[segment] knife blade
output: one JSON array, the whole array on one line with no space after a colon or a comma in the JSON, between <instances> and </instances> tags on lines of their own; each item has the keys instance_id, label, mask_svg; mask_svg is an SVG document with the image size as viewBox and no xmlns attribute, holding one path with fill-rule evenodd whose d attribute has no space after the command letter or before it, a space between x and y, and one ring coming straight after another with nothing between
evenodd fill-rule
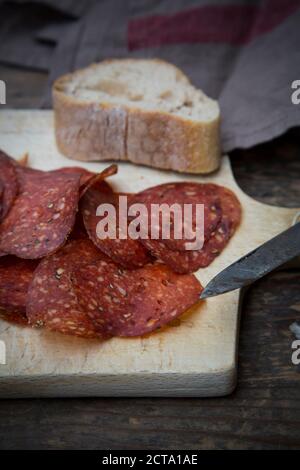
<instances>
[{"instance_id":1,"label":"knife blade","mask_svg":"<svg viewBox=\"0 0 300 470\"><path fill-rule=\"evenodd\" d=\"M200 296L200 299L214 296L247 286L259 279L283 264L289 261L300 254L300 223L296 223L295 225L271 239L262 245L247 254L226 268L214 277L207 285Z\"/></svg>"}]
</instances>

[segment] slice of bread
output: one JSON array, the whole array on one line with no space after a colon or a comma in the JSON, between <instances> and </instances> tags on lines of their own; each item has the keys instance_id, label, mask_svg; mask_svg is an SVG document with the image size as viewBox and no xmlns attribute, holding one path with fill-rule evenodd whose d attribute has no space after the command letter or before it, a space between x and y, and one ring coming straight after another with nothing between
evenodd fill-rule
<instances>
[{"instance_id":1,"label":"slice of bread","mask_svg":"<svg viewBox=\"0 0 300 470\"><path fill-rule=\"evenodd\" d=\"M177 67L158 59L121 59L105 61L64 76L55 81L53 88L53 97L55 116L55 127L57 146L62 153L73 159L89 161L116 160L125 160L154 167L192 173L207 173L216 169L220 162L220 115L218 103L208 97L201 91L192 86L189 80Z\"/></svg>"}]
</instances>

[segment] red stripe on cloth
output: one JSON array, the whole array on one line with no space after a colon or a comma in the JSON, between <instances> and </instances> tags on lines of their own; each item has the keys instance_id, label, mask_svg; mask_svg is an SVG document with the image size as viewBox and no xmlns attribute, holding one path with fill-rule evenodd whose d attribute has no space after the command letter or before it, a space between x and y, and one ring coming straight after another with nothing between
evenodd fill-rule
<instances>
[{"instance_id":1,"label":"red stripe on cloth","mask_svg":"<svg viewBox=\"0 0 300 470\"><path fill-rule=\"evenodd\" d=\"M254 5L238 5L208 6L198 7L168 15L157 15L137 18L130 21L128 25L128 49L132 50L182 43L227 43L235 45L243 45L248 43L258 36L275 28L300 7L300 0L266 0L262 6Z\"/></svg>"}]
</instances>

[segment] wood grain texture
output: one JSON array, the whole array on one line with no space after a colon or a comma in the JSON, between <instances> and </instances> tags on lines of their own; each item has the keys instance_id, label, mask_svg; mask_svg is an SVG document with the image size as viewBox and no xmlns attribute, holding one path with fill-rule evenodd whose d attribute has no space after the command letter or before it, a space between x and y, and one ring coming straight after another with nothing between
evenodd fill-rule
<instances>
[{"instance_id":1,"label":"wood grain texture","mask_svg":"<svg viewBox=\"0 0 300 470\"><path fill-rule=\"evenodd\" d=\"M243 305L239 360L238 388L229 397L204 399L188 398L159 399L143 398L103 399L2 400L0 407L0 448L11 449L19 448L40 449L160 449L297 449L300 445L300 406L299 367L291 365L291 347L292 336L288 327L297 316L297 312L293 310L292 305L299 303L299 293L300 273L296 271L274 273L258 282L246 294Z\"/></svg>"},{"instance_id":2,"label":"wood grain texture","mask_svg":"<svg viewBox=\"0 0 300 470\"><path fill-rule=\"evenodd\" d=\"M55 399L0 400L0 449L26 448L31 449L114 449L118 448L129 449L177 449L181 448L202 449L275 449L300 448L300 370L290 361L292 336L288 326L300 316L299 311L291 307L299 304L300 270L284 271L271 274L254 285L247 292L243 302L240 338L238 386L233 394L225 398L195 399L190 398L180 399ZM289 207L298 207L300 199L300 161L299 157L300 135L299 129L295 129L278 139L247 151L239 150L233 153L231 160L238 184L248 194L264 202ZM35 74L35 87L26 78L28 72L0 67L0 79L4 68L17 83L22 83L23 96L19 84L14 91L13 84L9 86L12 96L8 103L10 107L31 107L36 95L42 92L47 79L46 75ZM268 347L264 348L264 338L270 333Z\"/></svg>"}]
</instances>

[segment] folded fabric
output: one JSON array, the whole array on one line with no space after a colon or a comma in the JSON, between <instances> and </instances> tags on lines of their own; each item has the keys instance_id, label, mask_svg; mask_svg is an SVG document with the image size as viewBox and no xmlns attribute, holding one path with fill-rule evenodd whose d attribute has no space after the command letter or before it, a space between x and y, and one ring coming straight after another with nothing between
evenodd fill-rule
<instances>
[{"instance_id":1,"label":"folded fabric","mask_svg":"<svg viewBox=\"0 0 300 470\"><path fill-rule=\"evenodd\" d=\"M35 4L40 5L44 5L57 11L65 14L73 18L77 18L81 16L90 6L93 0L84 0L80 1L76 0L5 0L1 3L8 3L16 5L25 5L27 8Z\"/></svg>"}]
</instances>

